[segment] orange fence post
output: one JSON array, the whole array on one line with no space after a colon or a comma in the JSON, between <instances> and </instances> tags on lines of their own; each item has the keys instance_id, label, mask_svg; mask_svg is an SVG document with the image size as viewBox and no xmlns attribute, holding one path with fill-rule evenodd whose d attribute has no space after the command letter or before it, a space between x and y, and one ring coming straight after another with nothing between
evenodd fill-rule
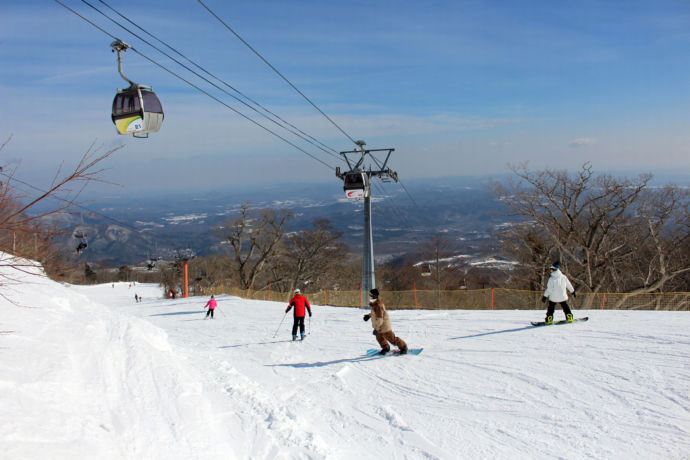
<instances>
[{"instance_id":1,"label":"orange fence post","mask_svg":"<svg viewBox=\"0 0 690 460\"><path fill-rule=\"evenodd\" d=\"M183 260L184 283L183 289L183 298L187 298L188 296L188 260L184 259L186 260Z\"/></svg>"},{"instance_id":2,"label":"orange fence post","mask_svg":"<svg viewBox=\"0 0 690 460\"><path fill-rule=\"evenodd\" d=\"M606 293L604 293L603 296L601 309L603 310L605 305L606 297Z\"/></svg>"},{"instance_id":3,"label":"orange fence post","mask_svg":"<svg viewBox=\"0 0 690 460\"><path fill-rule=\"evenodd\" d=\"M415 304L415 309L418 309L417 294L416 287L416 283L414 280L413 283L414 296Z\"/></svg>"}]
</instances>

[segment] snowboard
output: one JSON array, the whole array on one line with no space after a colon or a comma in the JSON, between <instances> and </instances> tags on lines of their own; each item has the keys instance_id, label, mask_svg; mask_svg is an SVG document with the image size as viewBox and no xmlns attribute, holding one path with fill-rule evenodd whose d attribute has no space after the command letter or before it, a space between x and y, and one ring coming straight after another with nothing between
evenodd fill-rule
<instances>
[{"instance_id":1,"label":"snowboard","mask_svg":"<svg viewBox=\"0 0 690 460\"><path fill-rule=\"evenodd\" d=\"M541 322L531 322L531 325L537 327L543 326L547 326L547 324L543 321L539 321ZM570 324L565 320L561 320L559 321L555 321L550 325L555 325ZM584 318L574 318L573 323L575 322L582 321L586 321L590 318L586 317L582 317Z\"/></svg>"},{"instance_id":2,"label":"snowboard","mask_svg":"<svg viewBox=\"0 0 690 460\"><path fill-rule=\"evenodd\" d=\"M409 348L407 354L410 355L419 355L423 350L423 348L419 348L415 349ZM366 356L375 356L379 355L380 349L368 349L366 353ZM400 354L398 350L391 350L390 352L385 355L381 355L384 356L399 356Z\"/></svg>"}]
</instances>

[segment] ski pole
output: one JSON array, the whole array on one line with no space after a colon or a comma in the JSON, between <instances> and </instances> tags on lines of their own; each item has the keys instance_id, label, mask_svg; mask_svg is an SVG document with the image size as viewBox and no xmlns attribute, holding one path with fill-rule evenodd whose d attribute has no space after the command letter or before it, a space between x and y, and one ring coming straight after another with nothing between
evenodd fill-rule
<instances>
[{"instance_id":1,"label":"ski pole","mask_svg":"<svg viewBox=\"0 0 690 460\"><path fill-rule=\"evenodd\" d=\"M285 312L285 314L278 327L278 328L274 334L273 338L275 338L284 320L287 315L287 312Z\"/></svg>"}]
</instances>

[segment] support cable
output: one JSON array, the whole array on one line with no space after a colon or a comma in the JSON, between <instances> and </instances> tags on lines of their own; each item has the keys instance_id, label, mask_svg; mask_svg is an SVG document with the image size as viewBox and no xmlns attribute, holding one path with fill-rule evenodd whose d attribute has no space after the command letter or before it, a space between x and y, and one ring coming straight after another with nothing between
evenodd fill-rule
<instances>
[{"instance_id":1,"label":"support cable","mask_svg":"<svg viewBox=\"0 0 690 460\"><path fill-rule=\"evenodd\" d=\"M269 62L234 30L226 23L202 1L198 0L199 3L226 28L233 34L255 54L279 76L295 90L300 95L320 113L334 126L353 143L358 146L357 141L348 134L313 102Z\"/></svg>"},{"instance_id":2,"label":"support cable","mask_svg":"<svg viewBox=\"0 0 690 460\"><path fill-rule=\"evenodd\" d=\"M337 155L326 149L335 150L323 144L311 136L298 129L248 97L238 90L206 70L166 43L151 34L112 8L107 4L101 0L99 1L123 18L158 41L201 70L242 96L295 129L290 129L258 110L241 99L225 90L157 47L136 33L124 26L101 11L86 0L80 0L85 4L124 30L148 45L174 62L224 93L271 122L316 147L335 158L340 159Z\"/></svg>"},{"instance_id":3,"label":"support cable","mask_svg":"<svg viewBox=\"0 0 690 460\"><path fill-rule=\"evenodd\" d=\"M131 50L153 64L169 73L193 88L209 97L264 130L305 154L315 160L332 170L335 170L335 168L292 142L274 131L264 126L255 120L239 111L223 101L169 69L155 61L133 47L129 46ZM82 19L113 39L118 41L118 38L63 3L59 0L54 1Z\"/></svg>"}]
</instances>

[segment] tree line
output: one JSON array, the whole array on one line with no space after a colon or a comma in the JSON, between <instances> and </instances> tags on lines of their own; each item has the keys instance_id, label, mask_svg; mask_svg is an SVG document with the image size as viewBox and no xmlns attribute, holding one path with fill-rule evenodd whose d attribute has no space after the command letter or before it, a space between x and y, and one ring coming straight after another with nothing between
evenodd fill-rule
<instances>
[{"instance_id":1,"label":"tree line","mask_svg":"<svg viewBox=\"0 0 690 460\"><path fill-rule=\"evenodd\" d=\"M490 186L497 198L506 204L514 223L497 232L496 246L484 248L498 257L514 262L509 268L483 268L473 265L464 257L461 242L440 234L410 249L406 255L376 267L377 285L386 290L446 290L506 287L539 291L544 289L549 275L548 267L554 262L559 262L579 291L588 293L623 292L633 295L644 293L690 291L690 227L688 190L677 186L650 187L651 174L644 174L631 178L595 173L590 163L586 163L577 171L552 170L532 171L524 165L511 166L513 178L502 182L493 182ZM286 210L253 209L245 203L236 217L214 230L227 249L227 253L190 261L190 266L198 275L195 279L209 287L229 279L243 290L264 290L270 286L277 291L286 292L298 287L306 292L319 290L326 286L330 289L357 290L361 277L361 255L354 253L340 241L341 234L326 220L315 220L312 228L298 232L288 232L285 227L292 214Z\"/></svg>"},{"instance_id":2,"label":"tree line","mask_svg":"<svg viewBox=\"0 0 690 460\"><path fill-rule=\"evenodd\" d=\"M690 291L690 226L688 189L671 185L656 187L650 185L652 175L644 174L631 178L595 173L587 162L578 171L550 170L533 171L523 164L511 166L513 177L489 186L510 211L513 223L498 231L483 251L513 262L512 268L480 268L463 256L463 243L441 233L421 244L411 245L406 254L376 267L377 284L381 290L448 290L505 287L538 291L544 289L550 264L557 260L581 293L624 292L634 295L645 293ZM188 260L191 286L199 291L222 284L235 283L239 289L255 291L269 289L286 293L298 287L305 292L315 292L326 286L330 289L357 290L361 279L361 254L356 254L341 241L342 234L326 219L317 219L305 230L289 231L288 223L293 217L289 210L258 209L245 202L236 216L212 230L224 249L221 253ZM55 236L66 233L49 222L61 212L76 212L79 195L90 181L101 180L99 164L117 149L101 154L92 146L73 170L63 174L58 171L53 182L36 197L27 199L13 180L15 169L3 168L0 183L0 251L41 262L51 276L69 281L102 282L132 279L133 270L123 265L114 273L104 276L88 266L76 266L73 258L55 243ZM183 256L179 256L154 272L135 273L138 281L159 282L168 289L181 286ZM33 214L37 204L50 198L57 204L50 210ZM15 260L5 259L4 265L16 264Z\"/></svg>"}]
</instances>

